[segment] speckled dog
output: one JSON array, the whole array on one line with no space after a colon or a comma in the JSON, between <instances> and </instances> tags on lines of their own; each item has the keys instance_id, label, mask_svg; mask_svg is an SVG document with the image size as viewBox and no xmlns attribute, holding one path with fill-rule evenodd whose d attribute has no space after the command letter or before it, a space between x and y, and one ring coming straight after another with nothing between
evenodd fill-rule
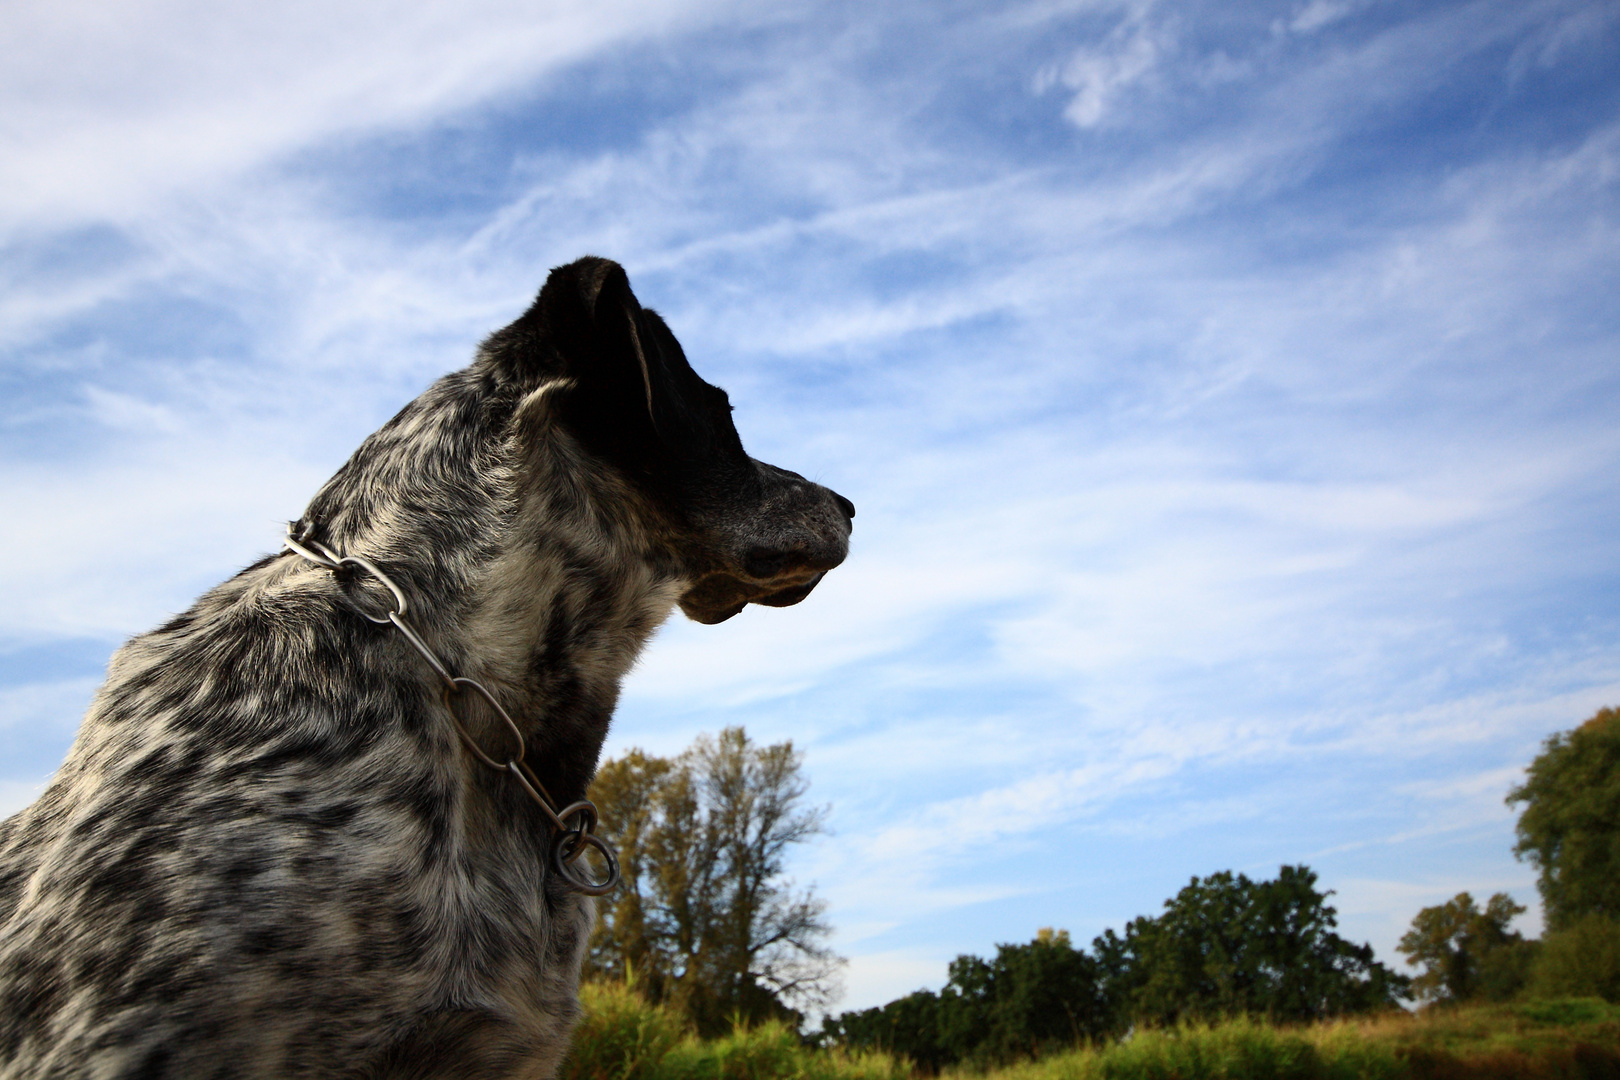
<instances>
[{"instance_id":1,"label":"speckled dog","mask_svg":"<svg viewBox=\"0 0 1620 1080\"><path fill-rule=\"evenodd\" d=\"M396 627L372 620L390 604L380 580L350 564L335 571L288 550L246 568L175 619L121 648L62 768L37 803L0 825L0 1077L547 1077L555 1071L577 1013L576 986L593 907L548 864L553 831L515 776L485 767L456 735L442 678ZM674 605L705 624L727 619L748 604L793 605L845 556L854 506L836 493L745 455L723 392L697 377L661 318L639 306L617 264L590 257L553 271L531 310L486 341L470 367L443 378L369 439L317 495L295 529L309 543L370 560L400 586L414 625L451 674L477 679L519 720L531 770L561 803L584 797L627 668ZM474 694L454 703L472 738L498 756L512 736Z\"/></svg>"}]
</instances>

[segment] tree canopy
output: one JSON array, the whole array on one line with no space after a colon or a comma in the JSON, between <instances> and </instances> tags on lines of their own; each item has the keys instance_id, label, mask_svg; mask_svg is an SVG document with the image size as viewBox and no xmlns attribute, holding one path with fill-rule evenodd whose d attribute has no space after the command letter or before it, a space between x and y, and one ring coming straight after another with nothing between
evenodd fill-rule
<instances>
[{"instance_id":1,"label":"tree canopy","mask_svg":"<svg viewBox=\"0 0 1620 1080\"><path fill-rule=\"evenodd\" d=\"M1350 944L1335 933L1336 914L1309 867L1282 866L1276 880L1256 881L1228 871L1196 879L1166 903L1162 915L1131 920L1122 935L1109 930L1094 940L1091 952L1074 949L1066 932L1044 930L1028 945L1000 945L992 961L964 954L951 963L947 983L939 993L919 991L879 1008L847 1013L824 1022L824 1036L851 1047L877 1047L906 1055L929 1072L963 1060L999 1061L1123 1032L1134 1024L1159 1024L1251 1014L1292 1022L1388 1008L1407 995L1409 980L1375 961L1370 946Z\"/></svg>"},{"instance_id":2,"label":"tree canopy","mask_svg":"<svg viewBox=\"0 0 1620 1080\"><path fill-rule=\"evenodd\" d=\"M1387 1007L1407 992L1407 980L1376 961L1370 946L1350 943L1336 934L1336 910L1325 902L1331 893L1316 890L1317 875L1306 866L1282 866L1276 880L1252 881L1244 875L1224 872L1193 880L1169 901L1159 918L1134 920L1117 944L1099 938L1099 945L1124 951L1132 1018L1162 1024L1188 1019L1212 1019L1242 1014L1262 1015L1275 1020L1302 1021Z\"/></svg>"},{"instance_id":3,"label":"tree canopy","mask_svg":"<svg viewBox=\"0 0 1620 1080\"><path fill-rule=\"evenodd\" d=\"M1528 768L1526 780L1507 795L1508 804L1525 804L1517 825L1516 854L1538 867L1538 884L1549 929L1560 930L1587 913L1620 919L1620 710L1604 708L1574 730L1550 736Z\"/></svg>"},{"instance_id":4,"label":"tree canopy","mask_svg":"<svg viewBox=\"0 0 1620 1080\"><path fill-rule=\"evenodd\" d=\"M588 964L595 975L633 980L648 997L683 1010L704 1034L724 1032L734 1020L799 1019L796 1009L825 1002L834 991L839 960L827 948L823 905L810 890L796 890L784 875L788 849L822 832L823 811L801 805L808 788L791 742L759 747L739 728L727 728L716 738L702 737L680 756L668 760L634 750L601 766L590 792L601 813L600 833L618 849L624 881L600 906Z\"/></svg>"},{"instance_id":5,"label":"tree canopy","mask_svg":"<svg viewBox=\"0 0 1620 1080\"><path fill-rule=\"evenodd\" d=\"M1094 958L1072 946L1068 932L1046 928L1029 944L1003 944L991 960L963 954L949 964L947 983L939 993L921 990L877 1008L850 1012L824 1020L822 1036L850 1047L877 1048L906 1056L929 1073L963 1060L1001 1061L1108 1035L1114 1023L1104 996L1102 973Z\"/></svg>"},{"instance_id":6,"label":"tree canopy","mask_svg":"<svg viewBox=\"0 0 1620 1080\"><path fill-rule=\"evenodd\" d=\"M1505 893L1493 894L1482 911L1469 893L1463 892L1444 904L1421 909L1397 947L1409 964L1425 968L1411 985L1417 997L1431 1001L1465 1001L1480 997L1501 997L1512 991L1523 975L1503 972L1504 962L1511 964L1508 954L1525 944L1521 934L1508 930L1511 921L1526 910ZM1499 988L1492 983L1507 983Z\"/></svg>"}]
</instances>

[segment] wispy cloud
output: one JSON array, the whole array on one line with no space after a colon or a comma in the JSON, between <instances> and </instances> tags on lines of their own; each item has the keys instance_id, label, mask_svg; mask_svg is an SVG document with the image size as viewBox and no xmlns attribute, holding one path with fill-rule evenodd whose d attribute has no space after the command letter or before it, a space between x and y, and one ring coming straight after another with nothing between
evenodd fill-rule
<instances>
[{"instance_id":1,"label":"wispy cloud","mask_svg":"<svg viewBox=\"0 0 1620 1080\"><path fill-rule=\"evenodd\" d=\"M1139 5L1126 12L1112 30L1099 42L1081 47L1062 63L1043 68L1035 75L1034 90L1041 95L1060 85L1074 94L1062 112L1077 127L1088 130L1114 118L1121 97L1151 79L1165 54L1174 52L1174 35L1149 21L1150 5Z\"/></svg>"},{"instance_id":2,"label":"wispy cloud","mask_svg":"<svg viewBox=\"0 0 1620 1080\"><path fill-rule=\"evenodd\" d=\"M700 371L731 389L752 451L833 484L860 505L852 559L796 609L750 612L718 628L671 623L630 680L611 745L675 751L697 731L742 721L759 737L797 739L838 834L803 861L849 929L851 1005L913 988L927 962L1062 924L1082 935L1152 908L1190 875L1309 858L1379 936L1458 882L1521 882L1496 784L1551 731L1620 696L1614 593L1615 357L1620 100L1576 62L1616 32L1605 4L1255 5L1040 3L987 11L904 5L852 15L813 3L756 11L705 3L567 10L480 3L292 14L169 3L98 17L36 6L9 28L22 59L0 74L0 344L5 350L0 479L6 641L109 640L149 625L277 541L280 526L368 431L525 304L549 267L590 250L625 261L641 296L668 316ZM73 680L0 699L4 716L71 715L88 690ZM28 770L0 778L19 799L48 767L30 742Z\"/></svg>"},{"instance_id":3,"label":"wispy cloud","mask_svg":"<svg viewBox=\"0 0 1620 1080\"><path fill-rule=\"evenodd\" d=\"M463 6L381 3L335 9L313 3L270 8L244 3L198 5L188 0L169 0L126 9L68 9L45 3L23 4L7 18L13 57L0 81L8 153L0 161L0 183L7 191L0 231L13 233L157 209L150 200L238 179L245 171L339 133L419 124L527 85L562 66L628 40L642 39L737 12L720 3L600 3L589 8L489 0Z\"/></svg>"}]
</instances>

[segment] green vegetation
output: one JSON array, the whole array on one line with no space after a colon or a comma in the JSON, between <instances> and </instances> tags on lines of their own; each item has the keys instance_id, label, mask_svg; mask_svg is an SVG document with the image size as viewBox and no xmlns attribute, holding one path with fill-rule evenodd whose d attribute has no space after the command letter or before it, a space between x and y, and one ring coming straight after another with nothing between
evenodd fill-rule
<instances>
[{"instance_id":1,"label":"green vegetation","mask_svg":"<svg viewBox=\"0 0 1620 1080\"><path fill-rule=\"evenodd\" d=\"M937 1070L956 1063L1002 1063L1124 1033L1134 1027L1170 1028L1184 1023L1254 1015L1282 1023L1388 1010L1407 994L1408 980L1377 963L1369 946L1349 943L1335 934L1336 915L1309 868L1283 866L1275 880L1256 881L1229 871L1194 880L1166 903L1162 915L1131 920L1122 937L1109 930L1087 951L1074 949L1066 932L1045 930L1030 944L999 946L994 960L961 955L950 966L947 984L938 994L922 990L880 1007L825 1019L821 1038L845 1048L882 1050L903 1055L924 1069Z\"/></svg>"},{"instance_id":2,"label":"green vegetation","mask_svg":"<svg viewBox=\"0 0 1620 1080\"><path fill-rule=\"evenodd\" d=\"M1399 976L1335 933L1336 914L1309 867L1284 865L1274 881L1225 872L1191 880L1156 916L1143 916L1077 950L1066 931L1042 930L1031 943L999 945L995 957L958 956L941 991L921 990L883 1006L826 1018L816 1036L801 1036L798 1006L826 1000L838 960L825 949L821 902L782 879L785 850L821 831L821 813L799 807L807 787L791 744L758 748L737 728L669 760L634 751L603 766L591 793L602 808L603 832L620 848L626 885L605 905L592 945L589 981L581 993L586 1015L560 1075L565 1080L900 1080L918 1075L1029 1080L1620 1080L1620 711L1605 708L1578 728L1549 738L1508 802L1524 804L1516 852L1538 866L1549 931L1538 942L1509 928L1525 908L1499 892L1480 907L1469 892L1419 912L1398 948L1420 975ZM1428 1004L1414 1015L1397 1004L1413 995Z\"/></svg>"},{"instance_id":3,"label":"green vegetation","mask_svg":"<svg viewBox=\"0 0 1620 1080\"><path fill-rule=\"evenodd\" d=\"M929 1072L960 1061L1003 1061L1105 1037L1118 1027L1108 1004L1104 970L1096 959L1072 947L1067 932L1047 929L1028 945L1001 945L992 961L964 954L950 964L948 983L939 994L921 990L884 1006L825 1018L820 1040L850 1049L877 1050L902 1055Z\"/></svg>"},{"instance_id":4,"label":"green vegetation","mask_svg":"<svg viewBox=\"0 0 1620 1080\"><path fill-rule=\"evenodd\" d=\"M1548 929L1558 931L1590 912L1620 919L1620 710L1605 707L1573 731L1551 735L1528 769L1525 782L1508 794L1508 804L1525 803L1517 827L1516 853L1539 867L1539 883Z\"/></svg>"},{"instance_id":5,"label":"green vegetation","mask_svg":"<svg viewBox=\"0 0 1620 1080\"><path fill-rule=\"evenodd\" d=\"M841 960L824 947L823 904L808 891L794 892L784 881L784 857L789 848L822 832L822 811L800 807L808 786L791 742L759 747L739 728L727 728L716 739L701 737L683 754L669 760L634 750L601 766L589 792L601 812L600 834L618 850L624 880L613 896L601 901L586 974L609 981L634 978L643 995L689 1018L703 1035L723 1035L739 1019L753 1025L772 1018L796 1026L803 1018L796 1008L817 1005L828 999Z\"/></svg>"},{"instance_id":6,"label":"green vegetation","mask_svg":"<svg viewBox=\"0 0 1620 1080\"><path fill-rule=\"evenodd\" d=\"M1250 1018L1138 1031L1126 1039L1062 1050L989 1071L961 1068L945 1076L991 1080L1497 1080L1611 1080L1620 1076L1620 1007L1590 998L1464 1007L1432 1007L1414 1016L1398 1010L1375 1017L1290 1026ZM914 1073L912 1062L877 1051L854 1054L809 1046L780 1021L740 1027L721 1039L699 1040L671 1008L650 1004L622 984L587 984L581 996L587 1012L559 1080L908 1080Z\"/></svg>"},{"instance_id":7,"label":"green vegetation","mask_svg":"<svg viewBox=\"0 0 1620 1080\"><path fill-rule=\"evenodd\" d=\"M1540 998L1564 996L1591 996L1620 1003L1620 921L1595 913L1588 913L1572 921L1568 926L1545 937L1529 972L1529 996Z\"/></svg>"},{"instance_id":8,"label":"green vegetation","mask_svg":"<svg viewBox=\"0 0 1620 1080\"><path fill-rule=\"evenodd\" d=\"M1421 910L1399 946L1411 964L1425 969L1412 984L1419 997L1434 1002L1481 1002L1587 996L1620 1003L1620 710L1605 707L1573 730L1551 735L1527 770L1525 782L1508 794L1508 804L1525 804L1517 825L1516 854L1536 865L1548 930L1540 941L1526 941L1507 926L1524 909L1505 894L1493 895L1482 912L1466 891L1445 904Z\"/></svg>"},{"instance_id":9,"label":"green vegetation","mask_svg":"<svg viewBox=\"0 0 1620 1080\"><path fill-rule=\"evenodd\" d=\"M1196 879L1165 904L1165 912L1155 919L1140 918L1129 924L1123 940L1106 933L1096 947L1115 950L1117 959L1104 958L1105 965L1118 972L1124 1015L1136 1023L1163 1027L1187 1020L1211 1020L1242 1015L1297 1022L1387 1009L1408 995L1408 980L1375 961L1371 946L1353 944L1336 935L1336 911L1325 902L1330 894L1316 890L1317 875L1305 866L1282 866L1276 880L1256 881L1227 872Z\"/></svg>"},{"instance_id":10,"label":"green vegetation","mask_svg":"<svg viewBox=\"0 0 1620 1080\"><path fill-rule=\"evenodd\" d=\"M807 1046L793 1027L775 1019L755 1025L739 1024L727 1035L705 1040L693 1033L687 1020L672 1007L650 1003L627 984L595 982L583 985L580 998L586 1012L557 1080L829 1080L908 1080L912 1072L909 1064L884 1054L817 1049Z\"/></svg>"},{"instance_id":11,"label":"green vegetation","mask_svg":"<svg viewBox=\"0 0 1620 1080\"><path fill-rule=\"evenodd\" d=\"M1334 1080L1537 1080L1620 1077L1620 1008L1588 999L1459 1009L1429 1009L1415 1016L1397 1012L1369 1019L1331 1021L1308 1026L1280 1026L1245 1017L1221 1023L1142 1031L1126 1041L1020 1063L987 1075L994 1080Z\"/></svg>"},{"instance_id":12,"label":"green vegetation","mask_svg":"<svg viewBox=\"0 0 1620 1080\"><path fill-rule=\"evenodd\" d=\"M1424 966L1424 972L1412 981L1413 992L1421 999L1429 1001L1509 1000L1524 987L1535 952L1534 943L1525 941L1521 934L1509 930L1509 923L1526 909L1504 893L1493 894L1482 911L1468 892L1462 892L1445 904L1421 909L1397 948L1411 964Z\"/></svg>"}]
</instances>

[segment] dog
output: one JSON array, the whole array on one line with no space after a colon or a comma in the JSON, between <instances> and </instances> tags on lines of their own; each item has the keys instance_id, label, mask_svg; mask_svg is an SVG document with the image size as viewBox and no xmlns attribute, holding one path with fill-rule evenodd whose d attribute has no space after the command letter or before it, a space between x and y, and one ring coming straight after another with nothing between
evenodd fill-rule
<instances>
[{"instance_id":1,"label":"dog","mask_svg":"<svg viewBox=\"0 0 1620 1080\"><path fill-rule=\"evenodd\" d=\"M699 623L720 623L749 605L796 605L846 556L855 507L838 493L745 454L724 392L699 378L661 317L638 304L620 265L590 256L551 272L532 307L365 441L291 526L288 549L250 565L172 620L120 648L61 769L35 804L0 824L0 1078L542 1078L554 1075L578 1014L577 985L594 910L588 894L612 868L579 855L595 842L586 795L624 676L649 637L676 606Z\"/></svg>"}]
</instances>

